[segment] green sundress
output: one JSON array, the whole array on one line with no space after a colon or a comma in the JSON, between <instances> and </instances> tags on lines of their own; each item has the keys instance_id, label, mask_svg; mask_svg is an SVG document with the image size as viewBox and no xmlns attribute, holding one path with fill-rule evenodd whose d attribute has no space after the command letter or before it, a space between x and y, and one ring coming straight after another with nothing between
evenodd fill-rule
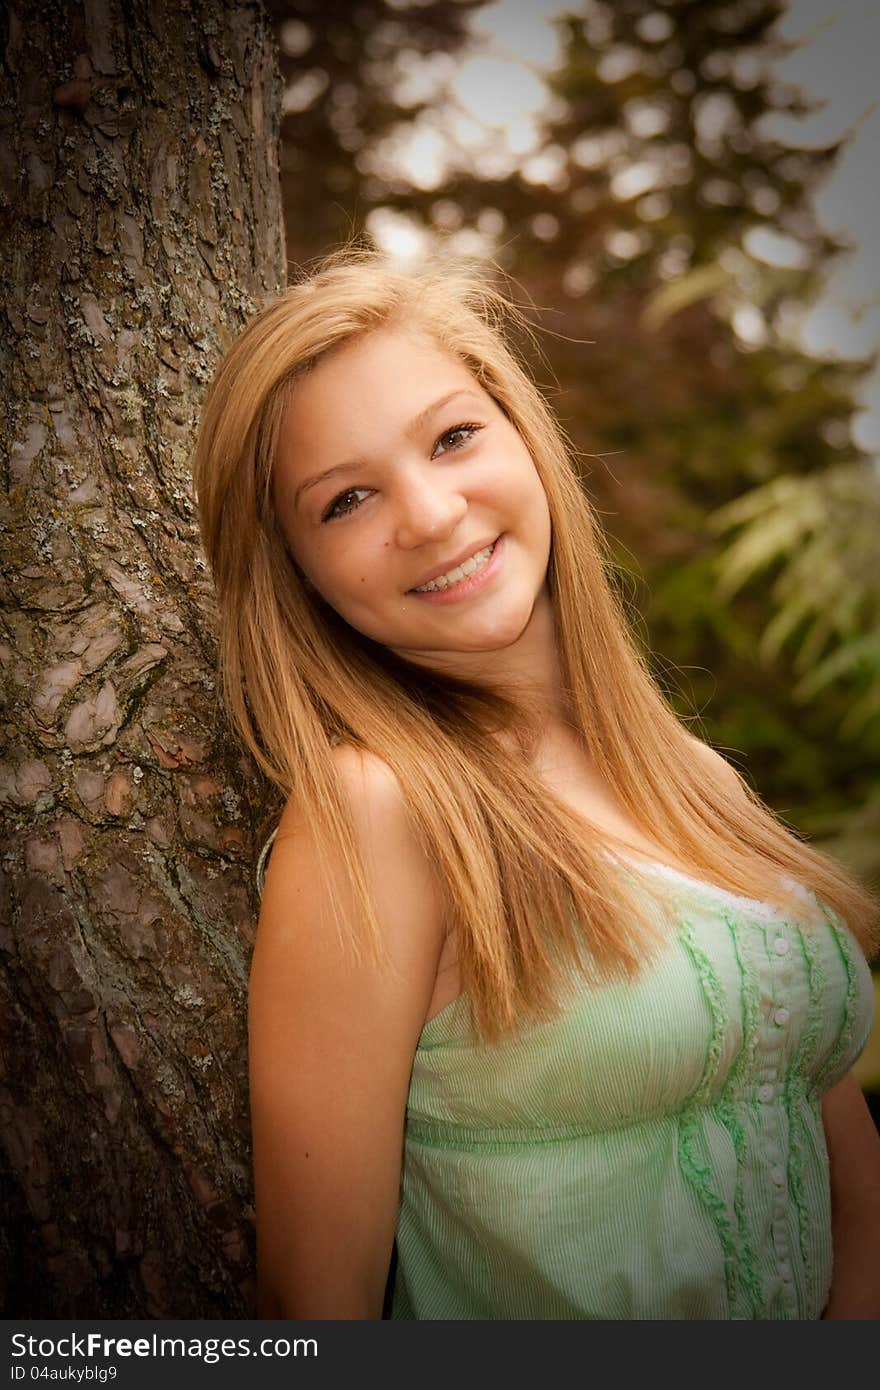
<instances>
[{"instance_id":1,"label":"green sundress","mask_svg":"<svg viewBox=\"0 0 880 1390\"><path fill-rule=\"evenodd\" d=\"M408 1100L392 1318L432 1319L816 1319L827 1301L832 1269L829 1168L820 1110L821 1093L842 1077L861 1051L870 1031L874 998L868 966L848 929L830 912L821 927L802 925L776 908L698 881L662 865L640 865L638 871L664 875L674 910L669 945L634 982L582 988L563 1015L492 1047L475 1044L468 1031L468 1000L462 995L425 1025L416 1053Z\"/></svg>"}]
</instances>

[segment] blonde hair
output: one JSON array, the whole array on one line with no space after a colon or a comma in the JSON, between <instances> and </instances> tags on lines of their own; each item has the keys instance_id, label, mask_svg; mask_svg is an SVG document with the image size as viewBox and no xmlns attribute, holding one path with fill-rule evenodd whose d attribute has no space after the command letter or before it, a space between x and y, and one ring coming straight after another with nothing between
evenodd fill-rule
<instances>
[{"instance_id":1,"label":"blonde hair","mask_svg":"<svg viewBox=\"0 0 880 1390\"><path fill-rule=\"evenodd\" d=\"M202 537L214 577L220 610L220 665L224 698L233 724L265 775L303 807L324 856L343 856L363 913L351 944L381 956L381 932L330 746L340 740L381 757L398 779L414 825L445 889L462 981L478 1033L489 1040L558 1008L559 986L573 965L581 972L633 974L658 942L659 927L646 881L633 882L608 855L620 843L564 806L530 766L537 722L512 693L433 672L404 660L351 628L303 580L273 513L272 478L281 418L297 378L329 352L389 324L415 324L465 365L514 425L528 449L546 494L553 532L548 576L565 690L581 745L637 826L692 874L745 896L768 899L803 916L805 903L786 888L785 878L797 881L846 921L867 951L874 944L878 904L851 876L781 823L735 771L718 780L663 696L632 636L611 578L604 540L557 423L508 342L524 319L485 273L439 260L404 271L376 252L345 247L256 315L222 360L203 409L193 470Z\"/></svg>"}]
</instances>

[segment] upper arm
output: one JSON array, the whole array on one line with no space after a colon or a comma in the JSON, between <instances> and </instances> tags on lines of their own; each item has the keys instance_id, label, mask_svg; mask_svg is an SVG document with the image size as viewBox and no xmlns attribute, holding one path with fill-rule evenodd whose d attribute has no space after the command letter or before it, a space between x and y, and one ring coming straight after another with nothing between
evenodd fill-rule
<instances>
[{"instance_id":1,"label":"upper arm","mask_svg":"<svg viewBox=\"0 0 880 1390\"><path fill-rule=\"evenodd\" d=\"M398 783L384 762L348 748L337 748L333 757L351 811L392 969L357 960L340 939L332 909L335 900L348 920L358 911L343 866L320 862L306 818L292 801L284 811L267 872L251 972L249 996L250 1086L261 1312L288 1317L379 1317L396 1221L406 1100L413 1057L432 993L442 941L442 906L435 878L413 832Z\"/></svg>"},{"instance_id":2,"label":"upper arm","mask_svg":"<svg viewBox=\"0 0 880 1390\"><path fill-rule=\"evenodd\" d=\"M880 1204L880 1139L861 1089L850 1071L823 1095L821 1107L830 1165L832 1208L836 1218L851 1212L857 1216L864 1211L865 1202Z\"/></svg>"}]
</instances>

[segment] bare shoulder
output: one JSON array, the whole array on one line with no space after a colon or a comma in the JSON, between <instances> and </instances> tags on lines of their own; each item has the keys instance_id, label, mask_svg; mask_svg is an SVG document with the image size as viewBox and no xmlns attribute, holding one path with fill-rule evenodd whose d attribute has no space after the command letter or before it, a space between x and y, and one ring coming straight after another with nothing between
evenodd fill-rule
<instances>
[{"instance_id":1,"label":"bare shoulder","mask_svg":"<svg viewBox=\"0 0 880 1390\"><path fill-rule=\"evenodd\" d=\"M410 821L402 788L396 775L387 762L377 755L347 744L339 744L331 749L331 759L339 783L358 830L367 835L376 828L389 829L395 824L402 831ZM294 794L286 804L276 832L275 844L302 830L306 822L305 809Z\"/></svg>"},{"instance_id":2,"label":"bare shoulder","mask_svg":"<svg viewBox=\"0 0 880 1390\"><path fill-rule=\"evenodd\" d=\"M350 816L392 967L411 982L416 1015L423 995L427 1006L442 945L444 912L439 883L418 838L400 782L383 758L348 745L339 745L331 751L334 767ZM351 939L356 940L361 924L359 903L353 890L347 866L337 854L327 861L315 839L306 806L294 795L284 808L269 860L258 927L255 959L294 949L301 966L306 957L316 972L323 955L328 974L345 977L357 963L356 953L347 955L336 927L336 913L341 909ZM365 984L370 975L357 975Z\"/></svg>"},{"instance_id":3,"label":"bare shoulder","mask_svg":"<svg viewBox=\"0 0 880 1390\"><path fill-rule=\"evenodd\" d=\"M377 828L384 830L396 827L402 831L411 823L403 791L397 776L387 762L377 754L346 744L339 744L331 749L331 760L358 827L365 831Z\"/></svg>"},{"instance_id":4,"label":"bare shoulder","mask_svg":"<svg viewBox=\"0 0 880 1390\"><path fill-rule=\"evenodd\" d=\"M388 763L377 754L341 743L331 749L331 757L337 778L352 818L357 839L375 893L389 905L401 890L422 894L422 910L418 915L422 924L435 923L439 909L439 885L429 868L426 854L420 844L400 780ZM285 841L292 837L301 839L309 829L304 809L293 796L286 805L279 824L276 844L281 843L283 861ZM330 866L331 873L343 866Z\"/></svg>"},{"instance_id":5,"label":"bare shoulder","mask_svg":"<svg viewBox=\"0 0 880 1390\"><path fill-rule=\"evenodd\" d=\"M706 772L716 779L726 790L739 796L744 796L746 792L745 785L742 777L725 757L710 745L693 735L687 734L694 755Z\"/></svg>"},{"instance_id":6,"label":"bare shoulder","mask_svg":"<svg viewBox=\"0 0 880 1390\"><path fill-rule=\"evenodd\" d=\"M363 926L362 909L341 850L321 851L306 807L294 797L285 808L268 864L249 982L249 1064L257 1222L258 1277L261 1308L272 1317L379 1317L392 1246L399 1191L406 1100L414 1055L432 996L443 938L440 897L432 870L417 838L399 781L383 759L340 746L333 755L388 957L378 963L351 948Z\"/></svg>"}]
</instances>

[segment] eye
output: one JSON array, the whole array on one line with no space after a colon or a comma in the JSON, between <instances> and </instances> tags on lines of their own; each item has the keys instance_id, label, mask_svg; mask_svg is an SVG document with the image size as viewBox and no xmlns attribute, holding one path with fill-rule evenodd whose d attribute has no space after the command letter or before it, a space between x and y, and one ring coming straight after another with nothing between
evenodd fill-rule
<instances>
[{"instance_id":1,"label":"eye","mask_svg":"<svg viewBox=\"0 0 880 1390\"><path fill-rule=\"evenodd\" d=\"M461 449L485 426L474 422L465 422L452 427L443 433L436 442L431 457ZM359 493L367 493L371 489L361 488L352 488L340 493L329 505L322 515L322 523L352 515L361 505L360 500L348 505L346 499L353 498Z\"/></svg>"},{"instance_id":2,"label":"eye","mask_svg":"<svg viewBox=\"0 0 880 1390\"><path fill-rule=\"evenodd\" d=\"M356 510L361 503L357 502L352 506L347 506L340 509L340 504L344 503L346 499L354 497L356 493L369 491L364 488L353 488L340 493L329 505L322 516L322 523L341 517L349 515Z\"/></svg>"},{"instance_id":3,"label":"eye","mask_svg":"<svg viewBox=\"0 0 880 1390\"><path fill-rule=\"evenodd\" d=\"M446 431L440 436L435 445L432 457L440 453L450 452L463 447L485 426L471 422L466 422L455 426Z\"/></svg>"}]
</instances>

